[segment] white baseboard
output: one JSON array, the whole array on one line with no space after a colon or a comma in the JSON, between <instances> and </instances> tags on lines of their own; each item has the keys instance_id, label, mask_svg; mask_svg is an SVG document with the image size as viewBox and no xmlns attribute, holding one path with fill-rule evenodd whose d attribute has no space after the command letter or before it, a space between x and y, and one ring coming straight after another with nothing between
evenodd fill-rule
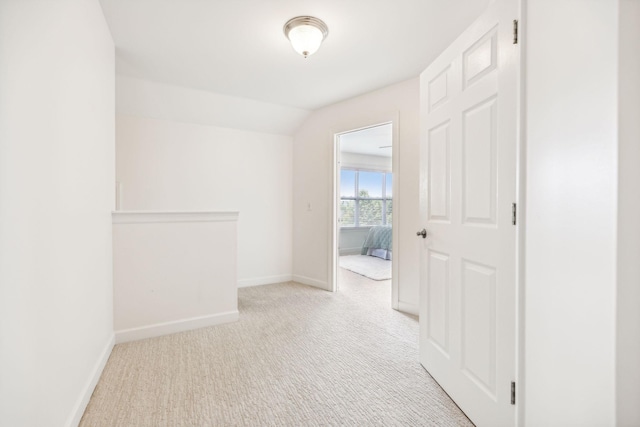
<instances>
[{"instance_id":1,"label":"white baseboard","mask_svg":"<svg viewBox=\"0 0 640 427\"><path fill-rule=\"evenodd\" d=\"M225 312L217 314L191 318L140 327L117 331L115 333L115 340L117 344L132 341L161 336L215 325L237 321L239 317L239 311L235 311Z\"/></svg>"},{"instance_id":2,"label":"white baseboard","mask_svg":"<svg viewBox=\"0 0 640 427\"><path fill-rule=\"evenodd\" d=\"M329 290L327 282L321 281L304 276L298 275L293 275L293 281L303 284L316 287L325 290Z\"/></svg>"},{"instance_id":3,"label":"white baseboard","mask_svg":"<svg viewBox=\"0 0 640 427\"><path fill-rule=\"evenodd\" d=\"M74 427L78 426L91 397L98 382L115 344L115 335L112 333L107 343L95 364L86 384L81 393L66 425L68 427Z\"/></svg>"},{"instance_id":4,"label":"white baseboard","mask_svg":"<svg viewBox=\"0 0 640 427\"><path fill-rule=\"evenodd\" d=\"M270 284L287 282L292 281L292 274L286 275L281 275L260 277L247 279L238 280L237 284L238 288L257 286Z\"/></svg>"},{"instance_id":5,"label":"white baseboard","mask_svg":"<svg viewBox=\"0 0 640 427\"><path fill-rule=\"evenodd\" d=\"M419 316L419 306L412 304L402 302L398 302L398 311L399 311L411 314L417 316Z\"/></svg>"}]
</instances>

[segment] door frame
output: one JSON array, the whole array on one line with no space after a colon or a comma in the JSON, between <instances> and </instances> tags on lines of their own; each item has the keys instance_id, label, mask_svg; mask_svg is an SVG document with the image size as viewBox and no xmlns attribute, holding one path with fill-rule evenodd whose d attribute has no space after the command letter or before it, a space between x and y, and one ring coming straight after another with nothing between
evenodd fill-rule
<instances>
[{"instance_id":1,"label":"door frame","mask_svg":"<svg viewBox=\"0 0 640 427\"><path fill-rule=\"evenodd\" d=\"M328 241L328 266L329 290L337 292L337 274L339 266L339 231L338 214L340 195L340 176L339 172L340 150L339 140L341 135L348 133L381 125L392 124L392 164L393 184L392 189L393 193L392 242L392 308L399 310L399 270L398 266L399 254L399 234L400 230L399 221L400 204L399 187L400 182L399 175L400 164L399 111L370 114L368 116L353 119L334 127L330 134L331 143L330 166L330 189L329 194L331 198L329 218L329 227L331 231Z\"/></svg>"},{"instance_id":2,"label":"door frame","mask_svg":"<svg viewBox=\"0 0 640 427\"><path fill-rule=\"evenodd\" d=\"M526 398L525 393L526 378L525 359L525 317L526 285L525 278L526 266L525 262L526 248L526 181L527 177L526 134L526 54L527 50L526 27L527 16L526 12L527 0L517 0L516 18L518 23L518 37L519 51L516 89L518 98L517 102L516 125L516 193L515 200L517 208L516 217L516 282L515 287L516 297L515 329L516 363L515 370L516 392L516 427L525 425Z\"/></svg>"}]
</instances>

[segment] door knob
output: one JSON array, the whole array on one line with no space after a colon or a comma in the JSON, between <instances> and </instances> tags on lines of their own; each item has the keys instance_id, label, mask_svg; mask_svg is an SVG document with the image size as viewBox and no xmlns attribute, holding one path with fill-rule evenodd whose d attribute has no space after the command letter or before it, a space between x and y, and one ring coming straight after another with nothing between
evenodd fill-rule
<instances>
[{"instance_id":1,"label":"door knob","mask_svg":"<svg viewBox=\"0 0 640 427\"><path fill-rule=\"evenodd\" d=\"M426 229L423 228L422 230L417 232L416 235L418 236L422 236L422 238L426 238L427 237L427 233Z\"/></svg>"}]
</instances>

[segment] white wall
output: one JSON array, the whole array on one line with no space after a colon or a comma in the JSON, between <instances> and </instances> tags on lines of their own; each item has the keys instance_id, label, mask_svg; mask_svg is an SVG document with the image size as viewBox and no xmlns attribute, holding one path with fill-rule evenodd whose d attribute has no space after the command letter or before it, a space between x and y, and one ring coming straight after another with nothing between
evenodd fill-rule
<instances>
[{"instance_id":1,"label":"white wall","mask_svg":"<svg viewBox=\"0 0 640 427\"><path fill-rule=\"evenodd\" d=\"M640 249L640 49L640 0L621 0L619 14L620 23L619 42L619 106L620 110L619 125L619 171L618 251L617 342L617 423L621 426L640 426Z\"/></svg>"},{"instance_id":2,"label":"white wall","mask_svg":"<svg viewBox=\"0 0 640 427\"><path fill-rule=\"evenodd\" d=\"M270 133L291 135L309 114L309 110L278 105L259 101L159 83L118 75L116 89L117 110L119 114L133 115L205 125Z\"/></svg>"},{"instance_id":3,"label":"white wall","mask_svg":"<svg viewBox=\"0 0 640 427\"><path fill-rule=\"evenodd\" d=\"M114 203L114 46L97 0L61 0L57 1L0 1L0 426L60 426L77 424L113 344L111 264L111 213Z\"/></svg>"},{"instance_id":4,"label":"white wall","mask_svg":"<svg viewBox=\"0 0 640 427\"><path fill-rule=\"evenodd\" d=\"M538 0L526 2L526 108L527 184L525 348L525 421L528 426L615 426L616 235L618 170L617 109L618 18L617 2L573 0Z\"/></svg>"},{"instance_id":5,"label":"white wall","mask_svg":"<svg viewBox=\"0 0 640 427\"><path fill-rule=\"evenodd\" d=\"M113 217L113 259L114 323L116 343L148 338L230 322L238 319L237 275L237 212L114 212Z\"/></svg>"},{"instance_id":6,"label":"white wall","mask_svg":"<svg viewBox=\"0 0 640 427\"><path fill-rule=\"evenodd\" d=\"M375 156L357 153L343 152L342 151L340 160L341 162L341 167L346 168L364 169L391 172L392 170L392 157Z\"/></svg>"},{"instance_id":7,"label":"white wall","mask_svg":"<svg viewBox=\"0 0 640 427\"><path fill-rule=\"evenodd\" d=\"M239 287L291 280L292 262L291 244L292 238L292 137L288 136L194 124L176 121L118 114L116 135L117 145L116 178L122 185L122 210L172 210L239 211L238 232L238 271ZM171 98L165 98L164 102L179 102ZM120 91L118 96L129 96Z\"/></svg>"},{"instance_id":8,"label":"white wall","mask_svg":"<svg viewBox=\"0 0 640 427\"><path fill-rule=\"evenodd\" d=\"M323 288L329 289L328 252L328 237L331 233L332 172L333 134L351 125L355 127L380 123L378 117L399 113L399 154L400 171L395 177L400 186L399 229L393 231L399 235L399 300L403 306L409 306L417 312L418 298L418 243L414 232L419 227L418 194L419 86L419 82L416 78L320 109L312 113L295 134L293 154L294 165L293 206L294 229L293 234L293 265L294 279ZM311 210L307 208L310 202Z\"/></svg>"},{"instance_id":9,"label":"white wall","mask_svg":"<svg viewBox=\"0 0 640 427\"><path fill-rule=\"evenodd\" d=\"M341 228L339 234L339 255L350 255L361 254L362 246L371 227L350 227L346 228Z\"/></svg>"}]
</instances>

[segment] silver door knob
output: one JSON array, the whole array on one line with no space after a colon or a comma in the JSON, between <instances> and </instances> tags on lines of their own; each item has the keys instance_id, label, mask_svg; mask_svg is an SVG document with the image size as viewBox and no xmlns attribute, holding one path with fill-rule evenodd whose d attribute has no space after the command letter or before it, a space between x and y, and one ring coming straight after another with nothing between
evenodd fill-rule
<instances>
[{"instance_id":1,"label":"silver door knob","mask_svg":"<svg viewBox=\"0 0 640 427\"><path fill-rule=\"evenodd\" d=\"M423 228L422 230L417 232L416 235L418 236L422 236L422 238L426 238L427 237L427 233L426 229Z\"/></svg>"}]
</instances>

